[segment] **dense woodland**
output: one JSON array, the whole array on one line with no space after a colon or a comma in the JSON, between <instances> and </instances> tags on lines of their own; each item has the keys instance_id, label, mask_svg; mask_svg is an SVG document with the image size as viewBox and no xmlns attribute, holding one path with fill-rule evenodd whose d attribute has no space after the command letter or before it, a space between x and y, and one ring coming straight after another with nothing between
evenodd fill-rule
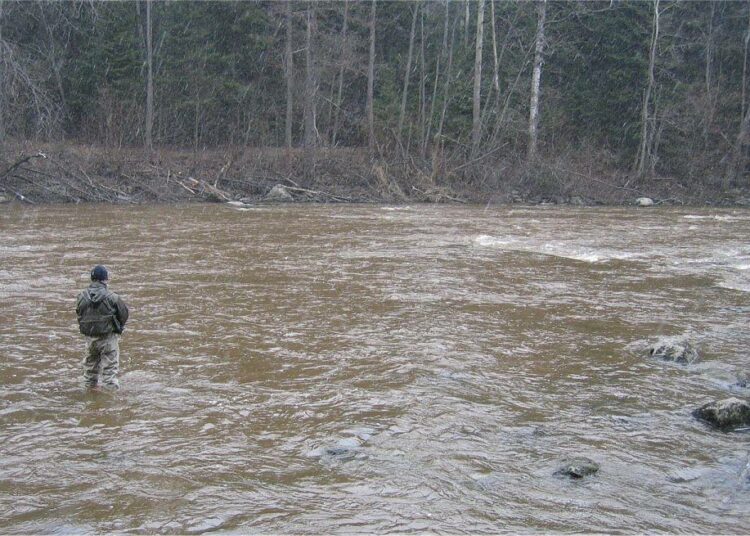
<instances>
[{"instance_id":1,"label":"dense woodland","mask_svg":"<svg viewBox=\"0 0 750 536\"><path fill-rule=\"evenodd\" d=\"M750 42L750 4L746 1L500 1L488 0L227 2L189 1L0 1L0 134L6 195L20 188L70 200L99 200L85 185L103 184L123 200L134 191L120 183L138 175L153 198L162 192L153 182L188 173L222 191L253 194L283 180L305 192L324 186L331 191L379 192L380 198L440 200L486 198L491 194L539 199L597 198L615 200L652 192L680 200L713 199L748 187L746 166L750 120L748 53Z\"/></svg>"}]
</instances>

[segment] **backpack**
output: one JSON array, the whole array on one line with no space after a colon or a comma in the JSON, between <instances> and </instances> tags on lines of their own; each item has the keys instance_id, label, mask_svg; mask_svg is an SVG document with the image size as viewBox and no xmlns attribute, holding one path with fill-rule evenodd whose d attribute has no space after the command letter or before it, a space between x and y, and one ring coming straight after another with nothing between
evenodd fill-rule
<instances>
[{"instance_id":1,"label":"backpack","mask_svg":"<svg viewBox=\"0 0 750 536\"><path fill-rule=\"evenodd\" d=\"M118 328L119 324L117 320L114 312L106 299L96 303L92 302L88 293L84 291L81 295L78 308L79 312L78 320L80 332L85 336L98 337L112 333L122 332Z\"/></svg>"}]
</instances>

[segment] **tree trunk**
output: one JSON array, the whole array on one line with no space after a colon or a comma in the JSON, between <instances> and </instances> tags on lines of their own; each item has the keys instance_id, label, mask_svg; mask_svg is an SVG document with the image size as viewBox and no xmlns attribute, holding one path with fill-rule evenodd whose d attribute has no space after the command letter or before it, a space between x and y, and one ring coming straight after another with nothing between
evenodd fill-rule
<instances>
[{"instance_id":1,"label":"tree trunk","mask_svg":"<svg viewBox=\"0 0 750 536\"><path fill-rule=\"evenodd\" d=\"M292 29L293 25L292 14L292 2L288 1L285 5L286 25L285 69L286 95L285 144L287 148L292 148L293 98L294 83L293 78L293 56Z\"/></svg>"},{"instance_id":2,"label":"tree trunk","mask_svg":"<svg viewBox=\"0 0 750 536\"><path fill-rule=\"evenodd\" d=\"M704 149L708 149L710 130L714 115L714 103L712 77L714 48L713 45L714 35L713 23L715 15L716 3L711 1L710 8L708 26L705 49L705 63L704 75L706 100L704 112L703 129L704 145Z\"/></svg>"},{"instance_id":3,"label":"tree trunk","mask_svg":"<svg viewBox=\"0 0 750 536\"><path fill-rule=\"evenodd\" d=\"M376 0L372 0L371 5L370 24L369 55L368 68L366 112L367 117L368 139L368 147L370 158L374 158L375 154L374 112L374 75L375 53L375 39L376 17Z\"/></svg>"},{"instance_id":4,"label":"tree trunk","mask_svg":"<svg viewBox=\"0 0 750 536\"><path fill-rule=\"evenodd\" d=\"M344 70L345 60L344 56L346 53L346 44L348 24L348 20L349 0L345 0L344 7L344 11L343 26L341 36L341 49L340 68L338 80L338 87L336 104L332 137L332 145L336 145L340 116L340 111L342 104Z\"/></svg>"},{"instance_id":5,"label":"tree trunk","mask_svg":"<svg viewBox=\"0 0 750 536\"><path fill-rule=\"evenodd\" d=\"M746 164L746 157L745 146L748 142L750 134L750 109L748 109L742 122L740 128L732 153L729 163L728 169L724 181L724 188L728 188L732 182L738 182L744 172Z\"/></svg>"},{"instance_id":6,"label":"tree trunk","mask_svg":"<svg viewBox=\"0 0 750 536\"><path fill-rule=\"evenodd\" d=\"M145 142L147 150L153 150L153 142L152 137L154 117L154 98L153 75L153 57L152 34L152 0L146 0L146 34L147 56L147 84L146 107Z\"/></svg>"},{"instance_id":7,"label":"tree trunk","mask_svg":"<svg viewBox=\"0 0 750 536\"><path fill-rule=\"evenodd\" d=\"M309 2L307 11L306 52L305 51L306 65L306 71L304 111L304 143L305 147L314 147L317 143L316 112L317 84L314 63L314 57L312 49L313 37L316 27L316 14L312 2Z\"/></svg>"},{"instance_id":8,"label":"tree trunk","mask_svg":"<svg viewBox=\"0 0 750 536\"><path fill-rule=\"evenodd\" d=\"M422 142L422 152L423 158L426 153L427 147L430 141L431 132L432 128L440 76L441 61L447 52L448 42L449 8L449 0L445 0L445 9L444 24L441 50L436 59L435 75L429 113L427 121L427 127Z\"/></svg>"},{"instance_id":9,"label":"tree trunk","mask_svg":"<svg viewBox=\"0 0 750 536\"><path fill-rule=\"evenodd\" d=\"M5 99L5 83L7 74L5 68L5 62L0 59L0 143L5 140L5 123L4 119ZM2 30L3 16L4 0L0 0L0 50L4 49L4 44L2 40Z\"/></svg>"},{"instance_id":10,"label":"tree trunk","mask_svg":"<svg viewBox=\"0 0 750 536\"><path fill-rule=\"evenodd\" d=\"M405 118L409 84L413 54L415 35L416 23L419 10L419 5L418 3L413 6L413 12L408 51L407 60L402 93L401 105L397 130L397 138L398 146L402 148L402 131Z\"/></svg>"},{"instance_id":11,"label":"tree trunk","mask_svg":"<svg viewBox=\"0 0 750 536\"><path fill-rule=\"evenodd\" d=\"M471 141L472 152L472 156L476 155L481 141L481 91L482 69L483 36L484 16L484 8L485 0L479 0L477 12L477 23L475 49L474 76L473 101L472 143Z\"/></svg>"},{"instance_id":12,"label":"tree trunk","mask_svg":"<svg viewBox=\"0 0 750 536\"><path fill-rule=\"evenodd\" d=\"M500 121L499 115L501 98L499 74L500 65L506 49L508 39L510 35L511 31L506 31L506 36L503 42L500 54L498 54L498 43L496 29L495 0L490 0L490 11L493 63L493 68L492 85L489 94L487 98L482 116L482 132L484 132L490 117L494 112L496 123L489 143L494 144L498 129L497 125ZM488 98L494 90L494 99ZM511 23L510 28L514 27Z\"/></svg>"},{"instance_id":13,"label":"tree trunk","mask_svg":"<svg viewBox=\"0 0 750 536\"><path fill-rule=\"evenodd\" d=\"M55 76L55 80L61 104L62 113L67 114L68 107L66 101L66 94L63 85L61 72L62 68L62 61L58 59L58 55L54 32L49 23L47 18L45 6L41 3L37 4L39 9L41 19L49 40L49 61Z\"/></svg>"},{"instance_id":14,"label":"tree trunk","mask_svg":"<svg viewBox=\"0 0 750 536\"><path fill-rule=\"evenodd\" d=\"M653 0L654 8L652 34L649 59L648 81L644 96L641 115L641 141L637 159L636 172L639 177L643 177L646 170L646 164L651 156L649 149L650 133L649 124L651 120L650 113L650 107L651 95L655 82L654 72L659 32L659 0Z\"/></svg>"},{"instance_id":15,"label":"tree trunk","mask_svg":"<svg viewBox=\"0 0 750 536\"><path fill-rule=\"evenodd\" d=\"M449 99L449 95L452 72L453 55L455 43L456 23L455 19L451 32L451 38L448 50L448 60L444 85L443 86L443 96L442 109L436 137L439 141L441 139L448 105Z\"/></svg>"},{"instance_id":16,"label":"tree trunk","mask_svg":"<svg viewBox=\"0 0 750 536\"><path fill-rule=\"evenodd\" d=\"M464 36L463 38L464 42L463 44L464 48L468 48L469 39L468 34L469 34L470 16L470 4L471 0L465 0L465 5L464 28Z\"/></svg>"},{"instance_id":17,"label":"tree trunk","mask_svg":"<svg viewBox=\"0 0 750 536\"><path fill-rule=\"evenodd\" d=\"M745 115L746 109L747 70L748 48L750 44L750 11L749 9L748 18L748 26L744 38L744 48L743 65L742 84L741 105L740 124Z\"/></svg>"},{"instance_id":18,"label":"tree trunk","mask_svg":"<svg viewBox=\"0 0 750 536\"><path fill-rule=\"evenodd\" d=\"M493 87L498 97L500 93L499 78L499 60L497 48L497 40L495 24L496 24L494 3L495 5L495 0L490 0L490 10L492 43L493 59Z\"/></svg>"},{"instance_id":19,"label":"tree trunk","mask_svg":"<svg viewBox=\"0 0 750 536\"><path fill-rule=\"evenodd\" d=\"M425 86L426 74L425 47L425 30L424 26L425 16L425 10L422 10L420 21L420 66L419 89L419 135L420 137L424 136L426 129L427 102ZM411 144L411 139L409 141Z\"/></svg>"},{"instance_id":20,"label":"tree trunk","mask_svg":"<svg viewBox=\"0 0 750 536\"><path fill-rule=\"evenodd\" d=\"M541 0L538 4L538 14L537 29L535 43L535 54L532 79L529 120L529 141L527 157L529 162L533 161L536 157L537 149L540 97L540 92L545 34L544 26L546 14L546 0Z\"/></svg>"}]
</instances>

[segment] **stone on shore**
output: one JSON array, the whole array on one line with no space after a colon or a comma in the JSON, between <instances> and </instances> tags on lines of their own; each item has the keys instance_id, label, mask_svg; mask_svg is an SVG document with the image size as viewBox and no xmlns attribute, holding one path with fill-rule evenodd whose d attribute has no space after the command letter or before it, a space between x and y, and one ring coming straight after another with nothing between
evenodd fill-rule
<instances>
[{"instance_id":1,"label":"stone on shore","mask_svg":"<svg viewBox=\"0 0 750 536\"><path fill-rule=\"evenodd\" d=\"M653 199L646 197L641 197L635 200L635 202L637 206L642 207L647 207L655 205Z\"/></svg>"},{"instance_id":2,"label":"stone on shore","mask_svg":"<svg viewBox=\"0 0 750 536\"><path fill-rule=\"evenodd\" d=\"M587 458L573 458L564 460L562 463L554 473L556 476L566 476L575 479L580 479L586 476L592 475L597 473L599 469L599 464Z\"/></svg>"},{"instance_id":3,"label":"stone on shore","mask_svg":"<svg viewBox=\"0 0 750 536\"><path fill-rule=\"evenodd\" d=\"M717 428L725 430L746 426L750 426L750 404L743 400L733 397L722 400L708 403L693 411L693 415L695 418L705 422Z\"/></svg>"},{"instance_id":4,"label":"stone on shore","mask_svg":"<svg viewBox=\"0 0 750 536\"><path fill-rule=\"evenodd\" d=\"M682 364L690 364L694 362L699 358L699 354L689 341L682 339L662 339L649 347L649 356Z\"/></svg>"},{"instance_id":5,"label":"stone on shore","mask_svg":"<svg viewBox=\"0 0 750 536\"><path fill-rule=\"evenodd\" d=\"M293 201L293 197L286 187L277 183L266 196L265 199L266 201L279 202L289 202Z\"/></svg>"}]
</instances>

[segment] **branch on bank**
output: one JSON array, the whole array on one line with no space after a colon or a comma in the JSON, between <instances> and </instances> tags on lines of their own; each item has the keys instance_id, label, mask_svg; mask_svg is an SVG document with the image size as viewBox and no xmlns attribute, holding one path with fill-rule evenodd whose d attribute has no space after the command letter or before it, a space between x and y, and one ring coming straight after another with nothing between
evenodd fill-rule
<instances>
[{"instance_id":1,"label":"branch on bank","mask_svg":"<svg viewBox=\"0 0 750 536\"><path fill-rule=\"evenodd\" d=\"M46 159L47 157L44 153L40 152L34 155L24 155L22 154L20 158L6 170L0 174L0 178L4 178L12 173L19 167L32 159L37 158L41 158Z\"/></svg>"}]
</instances>

